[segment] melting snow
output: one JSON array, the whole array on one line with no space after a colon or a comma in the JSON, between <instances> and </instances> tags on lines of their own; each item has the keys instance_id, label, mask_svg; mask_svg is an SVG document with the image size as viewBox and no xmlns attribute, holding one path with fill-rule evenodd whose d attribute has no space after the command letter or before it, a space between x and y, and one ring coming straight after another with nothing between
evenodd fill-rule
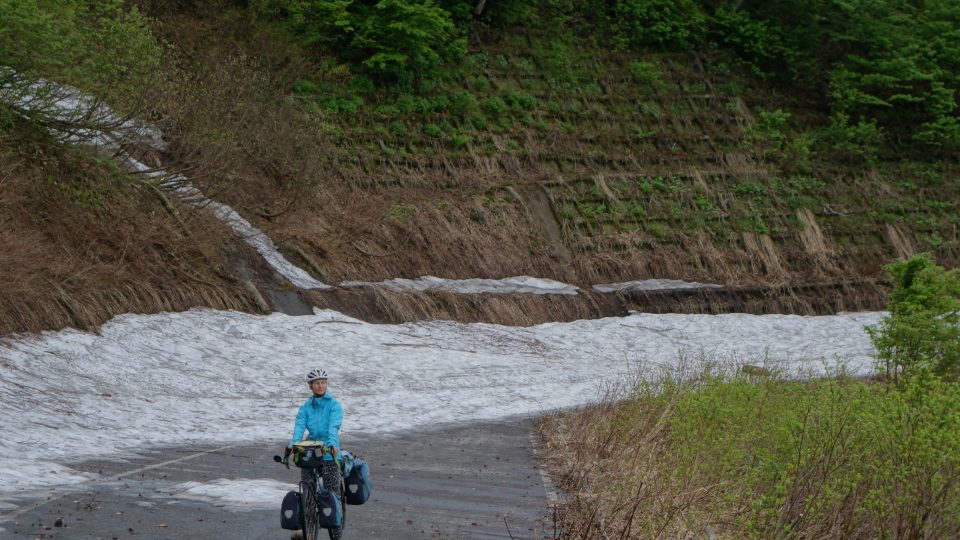
<instances>
[{"instance_id":1,"label":"melting snow","mask_svg":"<svg viewBox=\"0 0 960 540\"><path fill-rule=\"evenodd\" d=\"M712 284L706 284L669 279L647 279L649 280L632 281L619 283L599 284L593 285L593 290L602 293L640 291L654 291L713 288L722 288L722 285Z\"/></svg>"},{"instance_id":2,"label":"melting snow","mask_svg":"<svg viewBox=\"0 0 960 540\"><path fill-rule=\"evenodd\" d=\"M278 504L291 488L290 482L282 482L266 479L217 479L206 483L190 482L182 483L175 486L172 495L179 500L184 499L200 501L234 510L274 510L278 509Z\"/></svg>"},{"instance_id":3,"label":"melting snow","mask_svg":"<svg viewBox=\"0 0 960 540\"><path fill-rule=\"evenodd\" d=\"M317 310L313 316L292 317L281 314L265 316L197 309L182 313L119 316L102 326L99 335L72 329L10 339L0 349L0 496L41 486L84 480L57 464L95 457L107 457L143 447L278 440L279 445L289 436L296 408L306 396L302 374L317 365L332 373L331 389L348 411L343 434L405 431L439 423L490 420L584 404L598 398L598 388L631 370L638 360L671 366L683 352L705 352L758 364L764 357L784 361L788 367L817 369L823 358L844 360L855 372L869 372L872 347L863 327L878 322L882 313L857 313L823 317L730 315L637 314L625 317L519 327L447 322L425 322L396 325L367 324L332 311Z\"/></svg>"},{"instance_id":4,"label":"melting snow","mask_svg":"<svg viewBox=\"0 0 960 540\"><path fill-rule=\"evenodd\" d=\"M543 294L575 295L580 291L578 287L549 279L521 276L511 277L497 280L493 279L448 279L431 276L425 276L415 280L398 278L376 283L360 281L348 281L340 283L340 287L381 287L397 291L409 291L422 292L435 290L455 293L470 294L488 293L503 294L524 293Z\"/></svg>"}]
</instances>

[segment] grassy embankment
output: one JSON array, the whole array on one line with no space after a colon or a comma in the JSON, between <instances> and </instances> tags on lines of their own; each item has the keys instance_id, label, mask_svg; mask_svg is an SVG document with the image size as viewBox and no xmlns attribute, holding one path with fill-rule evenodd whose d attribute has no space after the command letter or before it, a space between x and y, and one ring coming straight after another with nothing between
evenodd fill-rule
<instances>
[{"instance_id":1,"label":"grassy embankment","mask_svg":"<svg viewBox=\"0 0 960 540\"><path fill-rule=\"evenodd\" d=\"M706 369L697 377L664 377L654 384L638 384L624 398L544 420L539 427L546 442L549 464L567 495L558 516L565 538L952 538L960 534L960 384L938 382L902 388L840 376L803 382L765 375L723 374Z\"/></svg>"},{"instance_id":2,"label":"grassy embankment","mask_svg":"<svg viewBox=\"0 0 960 540\"><path fill-rule=\"evenodd\" d=\"M373 292L315 296L317 304L356 309L379 321L438 317L522 324L619 312L630 307L647 310L824 312L880 307L885 293L880 266L895 257L930 249L948 266L960 259L956 232L960 179L956 164L943 156L855 139L857 132L833 127L822 102L753 76L724 51L706 45L678 53L613 48L583 16L535 8L524 22L483 21L469 31L472 41L465 54L409 87L377 85L334 47L312 46L284 32L279 21L228 1L193 4L140 2L149 19L80 9L86 2L38 3L38 14L57 6L63 13L23 23L24 31L4 34L0 42L1 59L26 73L67 81L163 128L170 146L158 161L167 169L187 171L207 193L229 204L276 240L286 255L324 281L440 275L453 278L537 275L581 284L649 278L686 279L741 287L732 293L661 298L503 298ZM223 251L179 259L232 299L212 305L250 305L228 272ZM191 279L156 277L154 299L130 309L151 311L209 301L176 292ZM48 275L51 286L17 293L16 300L55 302L57 286L68 291L76 282L40 263L7 276ZM57 328L93 300L70 301L28 326ZM89 264L114 264L137 276L146 275L123 257L88 250ZM30 212L10 212L11 230L31 229L51 239L58 235L43 222L21 222ZM210 222L201 235L226 244L223 228ZM151 254L159 249L138 232L130 241ZM110 234L124 227L114 216L100 214ZM111 287L102 280L82 287L95 296ZM6 182L4 197L21 197L20 183ZM121 25L97 23L100 16L127 21ZM162 261L154 272L179 275ZM50 36L72 36L67 46ZM76 160L84 151L59 152ZM127 310L122 303L98 311Z\"/></svg>"},{"instance_id":3,"label":"grassy embankment","mask_svg":"<svg viewBox=\"0 0 960 540\"><path fill-rule=\"evenodd\" d=\"M478 40L458 63L408 89L378 86L330 50L302 48L263 18L253 21L240 10L211 13L157 14L168 40L186 48L189 57L222 61L235 55L223 42L264 60L252 69L278 75L277 103L293 104L313 136L324 141L321 166L306 152L306 174L287 169L309 188L296 192L270 184L269 155L258 152L258 163L239 155L244 172L232 177L245 187L226 196L235 206L251 209L252 201L296 201L273 218L252 218L282 243L286 253L328 281L436 275L461 278L533 274L582 284L649 278L687 279L742 287L742 297L669 299L671 309L714 312L728 310L814 312L880 308L885 296L882 263L928 249L949 266L960 258L956 233L960 175L951 160L848 140L841 144L822 104L751 76L720 50L693 53L610 51L582 24L543 16L533 28L477 27ZM470 320L480 319L527 323L556 316L557 306L538 300L509 306L510 301L383 293L362 300L389 321L436 316ZM566 308L566 317L599 310L580 305ZM648 310L658 307L639 298L633 306ZM543 221L552 221L559 234L552 237Z\"/></svg>"},{"instance_id":4,"label":"grassy embankment","mask_svg":"<svg viewBox=\"0 0 960 540\"><path fill-rule=\"evenodd\" d=\"M795 372L788 378L758 366L723 366L708 362L691 365L680 358L676 368L656 375L638 369L636 381L598 405L548 418L539 423L551 468L567 494L558 522L567 538L848 538L953 538L960 534L960 284L960 270L947 271L925 254L887 267L894 284L888 315L866 330L876 348L874 378L849 378L840 365L822 375Z\"/></svg>"},{"instance_id":5,"label":"grassy embankment","mask_svg":"<svg viewBox=\"0 0 960 540\"><path fill-rule=\"evenodd\" d=\"M95 326L120 313L189 309L194 306L252 310L256 308L230 269L232 259L245 257L230 231L213 217L161 192L156 186L122 170L110 156L90 148L65 145L58 135L77 127L61 124L40 113L25 119L17 99L0 104L0 333ZM104 2L83 10L81 2L0 2L0 80L6 94L35 99L33 106L45 99L13 76L10 66L25 76L41 76L77 86L112 105L123 114L140 116L144 111L143 103L155 99L160 83L162 49L140 15ZM98 128L93 117L77 121Z\"/></svg>"}]
</instances>

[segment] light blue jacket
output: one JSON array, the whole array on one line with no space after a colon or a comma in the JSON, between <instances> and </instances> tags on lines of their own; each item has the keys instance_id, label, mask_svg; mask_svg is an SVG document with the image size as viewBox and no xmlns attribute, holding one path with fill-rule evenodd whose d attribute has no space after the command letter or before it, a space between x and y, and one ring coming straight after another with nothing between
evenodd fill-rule
<instances>
[{"instance_id":1,"label":"light blue jacket","mask_svg":"<svg viewBox=\"0 0 960 540\"><path fill-rule=\"evenodd\" d=\"M323 441L326 445L335 447L340 450L339 432L343 419L343 408L329 390L321 397L312 396L300 407L296 419L293 436L290 442L290 446L304 439L305 430L309 435L309 439ZM328 454L325 459L332 459Z\"/></svg>"}]
</instances>

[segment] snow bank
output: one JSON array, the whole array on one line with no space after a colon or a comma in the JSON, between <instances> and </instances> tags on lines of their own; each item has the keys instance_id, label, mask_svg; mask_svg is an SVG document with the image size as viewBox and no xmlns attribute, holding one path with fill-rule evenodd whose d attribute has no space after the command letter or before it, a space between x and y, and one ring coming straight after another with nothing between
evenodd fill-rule
<instances>
[{"instance_id":1,"label":"snow bank","mask_svg":"<svg viewBox=\"0 0 960 540\"><path fill-rule=\"evenodd\" d=\"M855 371L868 372L872 347L863 327L877 322L882 313L845 314L825 317L729 315L636 314L628 317L544 324L527 328L447 322L377 325L364 323L331 311L316 311L313 316L292 317L281 314L262 316L210 310L197 310L181 313L119 316L102 326L100 335L72 330L19 338L0 346L0 496L45 485L84 480L59 465L90 457L107 457L143 447L283 440L289 436L296 408L306 396L302 376L311 367L322 366L332 373L331 388L348 411L343 434L407 431L441 423L491 420L583 404L597 399L597 387L618 377L640 359L663 364L675 363L681 351L699 351L756 362L765 357L784 360L789 366L815 368L823 358L846 360Z\"/></svg>"},{"instance_id":2,"label":"snow bank","mask_svg":"<svg viewBox=\"0 0 960 540\"><path fill-rule=\"evenodd\" d=\"M509 294L518 293L574 295L578 294L579 287L548 279L525 276L518 276L495 280L491 279L464 279L460 280L440 278L432 276L425 276L414 280L399 278L381 282L347 281L343 282L339 285L344 288L357 287L381 287L392 290L401 291L425 292L433 290L464 294Z\"/></svg>"},{"instance_id":3,"label":"snow bank","mask_svg":"<svg viewBox=\"0 0 960 540\"><path fill-rule=\"evenodd\" d=\"M597 292L604 293L639 291L661 291L676 290L697 289L722 288L722 285L712 284L706 284L669 279L647 279L649 280L631 281L618 283L600 284L593 285L593 290Z\"/></svg>"}]
</instances>

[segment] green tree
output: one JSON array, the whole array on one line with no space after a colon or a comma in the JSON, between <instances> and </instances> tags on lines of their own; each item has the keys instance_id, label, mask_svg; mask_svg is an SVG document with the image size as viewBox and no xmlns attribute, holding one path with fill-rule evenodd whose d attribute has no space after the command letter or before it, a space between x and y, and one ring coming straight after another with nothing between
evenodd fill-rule
<instances>
[{"instance_id":1,"label":"green tree","mask_svg":"<svg viewBox=\"0 0 960 540\"><path fill-rule=\"evenodd\" d=\"M930 254L922 254L908 260L888 265L887 269L894 283L889 306L890 313L876 326L867 329L877 351L877 369L895 380L906 374L928 372L954 381L960 374L960 273L955 269L949 271L935 264Z\"/></svg>"},{"instance_id":2,"label":"green tree","mask_svg":"<svg viewBox=\"0 0 960 540\"><path fill-rule=\"evenodd\" d=\"M461 39L454 39L457 33L449 12L438 6L431 0L380 0L371 8L359 12L356 17L357 30L351 44L356 49L363 52L362 65L377 75L398 77L420 70L436 69L444 56L465 52L466 42Z\"/></svg>"}]
</instances>

